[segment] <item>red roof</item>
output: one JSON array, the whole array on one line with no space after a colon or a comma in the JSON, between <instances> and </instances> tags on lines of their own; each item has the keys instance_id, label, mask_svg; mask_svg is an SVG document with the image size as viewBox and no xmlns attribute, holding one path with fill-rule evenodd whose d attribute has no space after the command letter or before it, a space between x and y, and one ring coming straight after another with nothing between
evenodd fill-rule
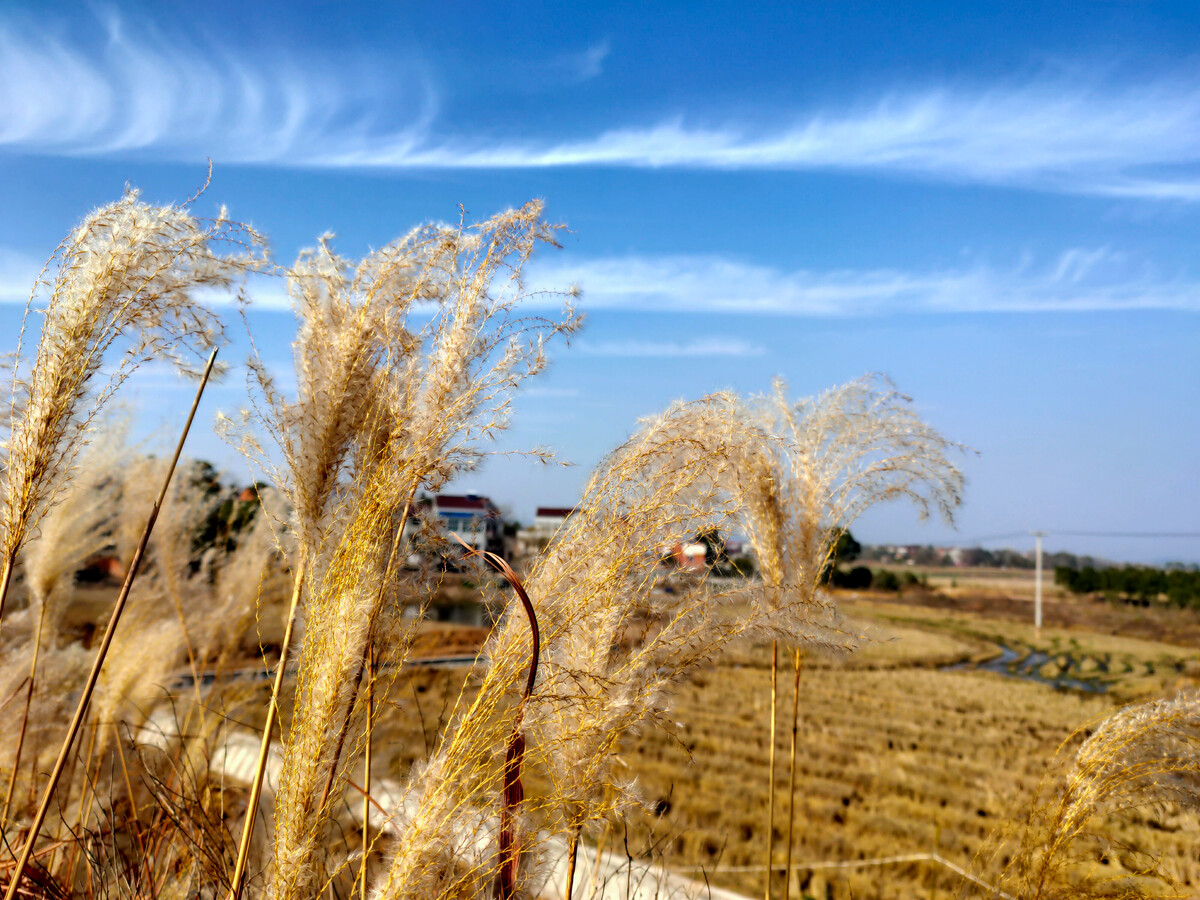
<instances>
[{"instance_id":1,"label":"red roof","mask_svg":"<svg viewBox=\"0 0 1200 900\"><path fill-rule=\"evenodd\" d=\"M536 510L536 517L555 517L566 518L575 512L575 508L557 507L538 507Z\"/></svg>"},{"instance_id":2,"label":"red roof","mask_svg":"<svg viewBox=\"0 0 1200 900\"><path fill-rule=\"evenodd\" d=\"M488 511L494 508L489 498L476 495L456 495L440 494L435 497L437 508L446 510L453 509Z\"/></svg>"}]
</instances>

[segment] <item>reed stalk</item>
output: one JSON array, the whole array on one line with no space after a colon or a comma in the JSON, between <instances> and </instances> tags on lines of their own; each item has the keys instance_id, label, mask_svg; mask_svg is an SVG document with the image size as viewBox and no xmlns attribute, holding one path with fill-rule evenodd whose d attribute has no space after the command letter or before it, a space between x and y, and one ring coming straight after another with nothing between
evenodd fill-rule
<instances>
[{"instance_id":1,"label":"reed stalk","mask_svg":"<svg viewBox=\"0 0 1200 900\"><path fill-rule=\"evenodd\" d=\"M794 684L791 737L791 757L789 773L789 812L787 834L787 847L786 854L784 900L789 900L790 896L792 854L793 850L793 829L795 817L795 779L797 755L799 689L802 663L802 652L798 647L793 650L794 666Z\"/></svg>"},{"instance_id":2,"label":"reed stalk","mask_svg":"<svg viewBox=\"0 0 1200 900\"><path fill-rule=\"evenodd\" d=\"M492 553L488 553L484 556L506 577L516 590L529 621L531 644L529 670L525 687L513 717L511 734L506 751L503 773L503 796L500 813L499 851L500 875L498 897L502 900L513 900L517 892L518 864L521 850L514 823L515 812L523 800L523 788L521 780L521 769L525 752L525 739L522 729L523 718L536 680L540 650L540 633L536 614L532 603L519 579L504 560Z\"/></svg>"},{"instance_id":3,"label":"reed stalk","mask_svg":"<svg viewBox=\"0 0 1200 900\"><path fill-rule=\"evenodd\" d=\"M153 506L136 549L89 675L33 821L26 841L6 891L4 900L14 900L34 846L49 810L57 784L70 754L70 749L82 725L104 661L126 603L182 450L216 359L218 349L214 348L210 354L193 401L157 498Z\"/></svg>"},{"instance_id":4,"label":"reed stalk","mask_svg":"<svg viewBox=\"0 0 1200 900\"><path fill-rule=\"evenodd\" d=\"M569 837L568 854L568 863L565 888L565 900L572 900L578 848L580 839L581 827L575 825L572 829Z\"/></svg>"},{"instance_id":5,"label":"reed stalk","mask_svg":"<svg viewBox=\"0 0 1200 900\"><path fill-rule=\"evenodd\" d=\"M239 897L248 861L249 851L262 789L262 784L278 711L278 702L289 654L289 649L300 598L303 588L305 572L302 563L295 576L287 621L267 712L259 754L251 784L251 790L233 874L230 884L229 898L235 900Z\"/></svg>"},{"instance_id":6,"label":"reed stalk","mask_svg":"<svg viewBox=\"0 0 1200 900\"><path fill-rule=\"evenodd\" d=\"M534 606L523 583L506 561L494 553L480 551L466 544L458 534L453 537L471 552L467 556L480 556L496 569L516 591L529 622L531 644L527 680L512 719L511 733L507 743L502 778L502 796L500 808L499 839L499 875L497 895L500 900L513 900L517 896L518 868L521 849L515 826L515 815L524 798L521 770L525 755L526 741L522 730L525 713L536 682L541 646L540 628Z\"/></svg>"},{"instance_id":7,"label":"reed stalk","mask_svg":"<svg viewBox=\"0 0 1200 900\"><path fill-rule=\"evenodd\" d=\"M0 622L2 624L6 600L12 580L13 571L15 564L16 549L14 549L5 555L2 579L0 582Z\"/></svg>"},{"instance_id":8,"label":"reed stalk","mask_svg":"<svg viewBox=\"0 0 1200 900\"><path fill-rule=\"evenodd\" d=\"M39 615L38 624L35 633L35 641L21 723L12 769L6 791L3 812L0 816L0 823L8 824L11 804L28 724L29 715L35 684L35 680L47 604L43 603Z\"/></svg>"},{"instance_id":9,"label":"reed stalk","mask_svg":"<svg viewBox=\"0 0 1200 900\"><path fill-rule=\"evenodd\" d=\"M768 778L768 822L766 846L765 884L764 893L765 900L771 900L771 882L773 867L773 829L775 805L775 767L777 714L776 710L777 694L777 678L778 644L777 640L772 640L771 652L770 709L770 724Z\"/></svg>"},{"instance_id":10,"label":"reed stalk","mask_svg":"<svg viewBox=\"0 0 1200 900\"><path fill-rule=\"evenodd\" d=\"M368 645L367 670L367 682L363 790L362 861L360 869L360 887L362 900L367 900L367 885L369 856L371 848L370 831L372 743L372 734L374 707L374 691L375 661L374 644L373 639Z\"/></svg>"}]
</instances>

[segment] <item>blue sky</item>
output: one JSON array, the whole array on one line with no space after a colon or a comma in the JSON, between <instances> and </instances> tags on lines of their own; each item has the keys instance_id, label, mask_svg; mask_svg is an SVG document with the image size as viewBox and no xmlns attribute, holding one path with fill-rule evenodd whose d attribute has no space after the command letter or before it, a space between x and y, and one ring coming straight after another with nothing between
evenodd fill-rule
<instances>
[{"instance_id":1,"label":"blue sky","mask_svg":"<svg viewBox=\"0 0 1200 900\"><path fill-rule=\"evenodd\" d=\"M0 6L0 333L13 345L24 299L41 263L76 220L132 183L157 202L191 195L211 156L216 170L200 211L221 204L267 233L280 263L330 230L343 254L358 255L429 219L454 219L461 203L477 219L533 197L545 198L549 217L570 226L562 250L535 257L529 276L536 286L580 285L587 328L518 402L514 427L499 449L550 445L575 467L549 469L506 455L463 485L490 493L526 519L535 505L573 503L589 467L646 415L674 400L724 388L761 392L780 374L802 395L875 370L886 373L946 435L979 451L963 460L970 481L957 533L893 508L872 513L854 529L864 541L932 542L1023 531L1197 532L1200 354L1200 14L1187 4L774 4L586 5L366 4L16 4ZM1144 539L1061 535L1047 545L1132 560L1200 559L1200 538ZM252 322L269 363L286 368L292 321L278 284L257 284ZM177 408L187 388L150 369L133 386L148 429ZM192 450L245 472L214 436L198 434ZM241 403L236 376L213 393L212 408ZM225 351L233 363L245 355L244 340Z\"/></svg>"}]
</instances>

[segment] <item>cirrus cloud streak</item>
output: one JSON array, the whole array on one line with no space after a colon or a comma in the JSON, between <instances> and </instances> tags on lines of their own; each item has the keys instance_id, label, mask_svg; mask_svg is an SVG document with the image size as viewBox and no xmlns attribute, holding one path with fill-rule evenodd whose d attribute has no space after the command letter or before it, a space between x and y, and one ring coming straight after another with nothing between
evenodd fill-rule
<instances>
[{"instance_id":1,"label":"cirrus cloud streak","mask_svg":"<svg viewBox=\"0 0 1200 900\"><path fill-rule=\"evenodd\" d=\"M768 123L675 110L652 113L615 127L580 128L577 134L482 133L461 110L441 118L434 75L416 53L397 52L393 59L332 63L309 51L302 61L282 49L242 51L156 30L153 24L123 22L114 12L102 20L103 41L84 43L49 31L32 19L0 15L0 146L22 153L74 156L125 156L299 167L411 169L533 169L597 167L870 172L942 181L1008 186L1126 198L1200 200L1200 87L1190 71L1122 79L1099 75L1050 76L984 84L950 83L868 92L857 100L834 99L803 109L775 109ZM596 77L610 50L605 41L583 54L576 76L562 78L563 93L575 77Z\"/></svg>"},{"instance_id":2,"label":"cirrus cloud streak","mask_svg":"<svg viewBox=\"0 0 1200 900\"><path fill-rule=\"evenodd\" d=\"M538 287L576 283L582 291L580 309L708 314L712 313L815 316L859 316L897 314L1095 311L1141 309L1163 309L1200 312L1200 282L1183 274L1167 276L1108 247L1068 249L1043 263L1029 256L1007 267L981 262L966 267L912 271L889 269L790 270L716 256L634 256L575 262L545 261L535 269Z\"/></svg>"}]
</instances>

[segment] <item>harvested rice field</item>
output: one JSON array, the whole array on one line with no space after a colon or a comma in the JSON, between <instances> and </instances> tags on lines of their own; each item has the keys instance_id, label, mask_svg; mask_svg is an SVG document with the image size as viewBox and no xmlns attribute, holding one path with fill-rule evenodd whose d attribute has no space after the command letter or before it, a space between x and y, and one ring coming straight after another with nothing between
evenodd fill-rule
<instances>
[{"instance_id":1,"label":"harvested rice field","mask_svg":"<svg viewBox=\"0 0 1200 900\"><path fill-rule=\"evenodd\" d=\"M822 898L897 898L957 895L965 882L948 867L926 859L858 866L875 858L935 853L994 884L1012 852L1011 840L1060 746L1077 730L1133 700L1162 695L1200 680L1200 652L1178 645L1065 628L1035 629L1007 618L846 596L842 603L853 625L870 637L856 653L842 658L807 657L801 675L790 896ZM754 897L763 895L769 737L770 647L740 647L692 675L673 699L674 734L647 732L621 748L625 776L635 779L644 807L589 835L606 849L659 860L671 868ZM467 671L416 669L399 679L381 773L398 777L428 750ZM1103 835L1154 855L1189 890L1200 884L1195 817L1164 809L1124 820L1101 819ZM780 651L776 750L775 887L782 897L788 828L788 789L793 669L789 657ZM1138 858L1131 850L1112 849L1081 865L1117 879L1137 880ZM1034 669L992 667L1006 649L1022 660L1047 660ZM540 786L531 774L527 788L535 796ZM1059 690L1055 678L1082 686Z\"/></svg>"},{"instance_id":2,"label":"harvested rice field","mask_svg":"<svg viewBox=\"0 0 1200 900\"><path fill-rule=\"evenodd\" d=\"M1172 645L1048 628L1036 636L1030 626L889 603L853 602L847 606L853 619L880 640L841 660L807 659L800 682L793 862L847 863L881 857L935 852L950 861L994 881L1006 861L1001 835L1017 827L1059 746L1077 729L1104 716L1123 700L1155 695L1196 680L1200 653ZM652 848L671 868L705 870L711 882L755 896L762 895L767 809L769 647L758 647L725 658L692 677L675 699L676 736L648 734L625 749L630 774L637 778L649 811L612 824L606 839L625 841L640 853ZM918 861L860 868L793 869L791 896L899 898L957 892L962 880L943 865ZM1105 821L1107 835L1153 853L1189 888L1199 879L1194 818L1163 809L1161 816L1141 817L1132 824ZM1069 669L1105 665L1103 691L1060 690L1048 684L977 668L974 664L1004 645L1043 653ZM793 667L781 653L776 750L776 865L785 862ZM1101 864L1118 873L1136 868L1135 857L1114 851Z\"/></svg>"}]
</instances>

